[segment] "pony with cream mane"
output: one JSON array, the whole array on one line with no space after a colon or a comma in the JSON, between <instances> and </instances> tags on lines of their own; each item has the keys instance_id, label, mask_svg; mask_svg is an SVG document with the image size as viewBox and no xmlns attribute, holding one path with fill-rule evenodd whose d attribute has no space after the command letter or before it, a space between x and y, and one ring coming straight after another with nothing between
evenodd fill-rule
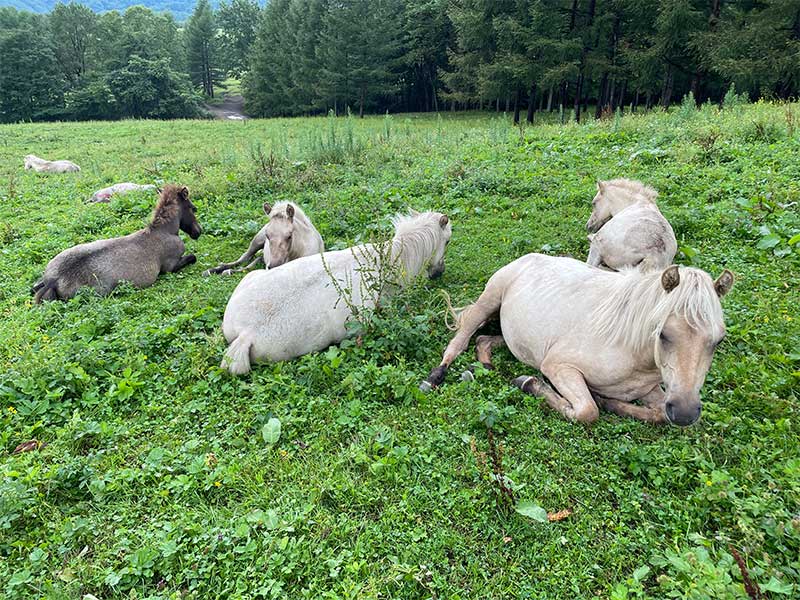
<instances>
[{"instance_id":1,"label":"pony with cream mane","mask_svg":"<svg viewBox=\"0 0 800 600\"><path fill-rule=\"evenodd\" d=\"M638 181L627 179L597 181L597 193L593 200L593 210L586 226L589 232L590 248L587 263L596 266L604 265L613 270L636 266L643 270L662 269L672 264L677 248L677 242L672 228L657 206L656 201L658 194L654 189Z\"/></svg>"},{"instance_id":2,"label":"pony with cream mane","mask_svg":"<svg viewBox=\"0 0 800 600\"><path fill-rule=\"evenodd\" d=\"M491 369L491 351L505 344L518 360L537 369L550 383L535 375L519 376L512 382L524 392L544 398L548 405L570 420L589 423L598 419L600 409L654 423L670 423L686 427L698 420L701 410L700 392L717 346L726 333L720 299L733 287L733 275L726 269L716 281L699 269L672 265L662 271L644 272L636 268L615 272L598 269L569 258L529 253L499 270L490 278L482 295L459 316L459 330L447 347L441 363L420 386L426 391L442 383L450 365L467 347L471 336L488 320L499 313L502 336L478 336L476 346L478 360Z\"/></svg>"},{"instance_id":3,"label":"pony with cream mane","mask_svg":"<svg viewBox=\"0 0 800 600\"><path fill-rule=\"evenodd\" d=\"M252 362L288 360L341 342L347 335L346 324L356 313L374 309L379 301L412 282L426 266L429 278L436 278L444 272L445 250L453 231L447 216L439 212L412 213L392 219L395 231L393 238L382 244L366 244L293 260L276 269L253 271L242 279L227 304L223 320L223 332L229 345L220 366L237 375L248 373Z\"/></svg>"}]
</instances>

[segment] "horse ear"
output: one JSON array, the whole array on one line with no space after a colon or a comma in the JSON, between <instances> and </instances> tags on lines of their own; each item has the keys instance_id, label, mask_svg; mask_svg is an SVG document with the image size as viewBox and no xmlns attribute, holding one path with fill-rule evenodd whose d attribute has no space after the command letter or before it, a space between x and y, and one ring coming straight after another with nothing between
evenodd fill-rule
<instances>
[{"instance_id":1,"label":"horse ear","mask_svg":"<svg viewBox=\"0 0 800 600\"><path fill-rule=\"evenodd\" d=\"M603 181L599 180L596 181L597 190L602 193L605 191L605 184Z\"/></svg>"},{"instance_id":2,"label":"horse ear","mask_svg":"<svg viewBox=\"0 0 800 600\"><path fill-rule=\"evenodd\" d=\"M721 298L729 292L733 286L734 282L734 276L732 272L727 269L726 268L714 283L714 288L719 298Z\"/></svg>"},{"instance_id":3,"label":"horse ear","mask_svg":"<svg viewBox=\"0 0 800 600\"><path fill-rule=\"evenodd\" d=\"M661 278L662 285L666 292L669 293L679 285L680 281L679 269L677 265L672 265L663 271Z\"/></svg>"},{"instance_id":4,"label":"horse ear","mask_svg":"<svg viewBox=\"0 0 800 600\"><path fill-rule=\"evenodd\" d=\"M286 214L289 219L293 219L293 218L295 214L295 209L293 205L289 203L286 207Z\"/></svg>"},{"instance_id":5,"label":"horse ear","mask_svg":"<svg viewBox=\"0 0 800 600\"><path fill-rule=\"evenodd\" d=\"M183 200L187 200L189 196L189 192L188 187L184 186L183 185L179 191L179 197Z\"/></svg>"},{"instance_id":6,"label":"horse ear","mask_svg":"<svg viewBox=\"0 0 800 600\"><path fill-rule=\"evenodd\" d=\"M443 229L445 228L449 221L449 217L446 215L442 215L439 220L440 227Z\"/></svg>"},{"instance_id":7,"label":"horse ear","mask_svg":"<svg viewBox=\"0 0 800 600\"><path fill-rule=\"evenodd\" d=\"M266 201L263 205L263 209L264 213L268 216L270 215L272 209L271 205L267 202Z\"/></svg>"},{"instance_id":8,"label":"horse ear","mask_svg":"<svg viewBox=\"0 0 800 600\"><path fill-rule=\"evenodd\" d=\"M592 242L596 234L592 233L590 234L588 234L587 237L588 241Z\"/></svg>"}]
</instances>

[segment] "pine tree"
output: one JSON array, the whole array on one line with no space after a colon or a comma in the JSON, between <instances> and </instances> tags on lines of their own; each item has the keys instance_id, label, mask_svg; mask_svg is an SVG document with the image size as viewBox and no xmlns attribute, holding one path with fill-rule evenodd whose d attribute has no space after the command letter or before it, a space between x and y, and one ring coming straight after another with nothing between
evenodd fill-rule
<instances>
[{"instance_id":1,"label":"pine tree","mask_svg":"<svg viewBox=\"0 0 800 600\"><path fill-rule=\"evenodd\" d=\"M209 0L198 0L193 13L187 22L186 31L186 54L189 77L194 85L199 88L206 97L214 98L214 86L222 81L222 77L218 67L218 53L217 32L213 12Z\"/></svg>"}]
</instances>

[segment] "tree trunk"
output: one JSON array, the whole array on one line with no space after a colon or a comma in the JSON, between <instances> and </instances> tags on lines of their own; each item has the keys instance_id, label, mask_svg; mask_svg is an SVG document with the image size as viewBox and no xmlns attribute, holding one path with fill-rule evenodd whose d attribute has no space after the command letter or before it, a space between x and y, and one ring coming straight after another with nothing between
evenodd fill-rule
<instances>
[{"instance_id":1,"label":"tree trunk","mask_svg":"<svg viewBox=\"0 0 800 600\"><path fill-rule=\"evenodd\" d=\"M359 111L359 118L363 118L364 117L364 113L365 91L365 87L362 85L360 92Z\"/></svg>"},{"instance_id":2,"label":"tree trunk","mask_svg":"<svg viewBox=\"0 0 800 600\"><path fill-rule=\"evenodd\" d=\"M616 100L616 78L612 77L610 81L609 89L607 97L605 102L605 106L613 112L616 108L615 102Z\"/></svg>"},{"instance_id":3,"label":"tree trunk","mask_svg":"<svg viewBox=\"0 0 800 600\"><path fill-rule=\"evenodd\" d=\"M604 105L608 80L608 73L604 72L602 76L601 81L599 87L598 96L598 100L597 105L595 111L595 119L600 119Z\"/></svg>"},{"instance_id":4,"label":"tree trunk","mask_svg":"<svg viewBox=\"0 0 800 600\"><path fill-rule=\"evenodd\" d=\"M624 80L623 81L620 92L618 102L618 106L622 107L622 112L624 112L624 102L626 93L627 85L627 80L628 79Z\"/></svg>"},{"instance_id":5,"label":"tree trunk","mask_svg":"<svg viewBox=\"0 0 800 600\"><path fill-rule=\"evenodd\" d=\"M579 123L580 122L581 104L581 98L584 75L580 73L577 80L576 85L576 92L574 102L574 111L575 121Z\"/></svg>"},{"instance_id":6,"label":"tree trunk","mask_svg":"<svg viewBox=\"0 0 800 600\"><path fill-rule=\"evenodd\" d=\"M667 108L670 106L673 90L674 77L673 68L671 65L668 65L664 83L662 91L661 103L662 107Z\"/></svg>"},{"instance_id":7,"label":"tree trunk","mask_svg":"<svg viewBox=\"0 0 800 600\"><path fill-rule=\"evenodd\" d=\"M652 105L652 95L651 91L646 92L645 112L649 111Z\"/></svg>"},{"instance_id":8,"label":"tree trunk","mask_svg":"<svg viewBox=\"0 0 800 600\"><path fill-rule=\"evenodd\" d=\"M500 100L499 96L496 100L495 105L496 103L496 113L499 113L500 111Z\"/></svg>"},{"instance_id":9,"label":"tree trunk","mask_svg":"<svg viewBox=\"0 0 800 600\"><path fill-rule=\"evenodd\" d=\"M554 108L552 101L553 99L553 88L552 85L549 89L547 101L547 106L546 110L551 113Z\"/></svg>"},{"instance_id":10,"label":"tree trunk","mask_svg":"<svg viewBox=\"0 0 800 600\"><path fill-rule=\"evenodd\" d=\"M515 125L519 125L520 115L520 108L521 92L518 87L515 94L514 103L514 119L513 121Z\"/></svg>"},{"instance_id":11,"label":"tree trunk","mask_svg":"<svg viewBox=\"0 0 800 600\"><path fill-rule=\"evenodd\" d=\"M635 93L632 109L633 112L636 112L638 107L640 95L640 92L638 88Z\"/></svg>"},{"instance_id":12,"label":"tree trunk","mask_svg":"<svg viewBox=\"0 0 800 600\"><path fill-rule=\"evenodd\" d=\"M438 101L436 87L436 83L434 78L431 78L431 93L433 101L433 107L435 112L438 113L439 111Z\"/></svg>"},{"instance_id":13,"label":"tree trunk","mask_svg":"<svg viewBox=\"0 0 800 600\"><path fill-rule=\"evenodd\" d=\"M510 96L507 96L505 102L505 113L511 112L510 111Z\"/></svg>"},{"instance_id":14,"label":"tree trunk","mask_svg":"<svg viewBox=\"0 0 800 600\"><path fill-rule=\"evenodd\" d=\"M535 82L532 82L530 88L528 107L526 118L526 122L530 124L534 122L535 101L536 87Z\"/></svg>"}]
</instances>

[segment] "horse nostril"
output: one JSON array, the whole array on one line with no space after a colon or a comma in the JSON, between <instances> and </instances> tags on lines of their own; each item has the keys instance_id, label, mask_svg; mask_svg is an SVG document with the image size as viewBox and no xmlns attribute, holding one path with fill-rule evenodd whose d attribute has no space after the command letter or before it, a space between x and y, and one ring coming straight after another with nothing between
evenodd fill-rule
<instances>
[{"instance_id":1,"label":"horse nostril","mask_svg":"<svg viewBox=\"0 0 800 600\"><path fill-rule=\"evenodd\" d=\"M665 404L665 409L666 415L669 421L672 422L674 421L674 403L671 401L667 401Z\"/></svg>"}]
</instances>

